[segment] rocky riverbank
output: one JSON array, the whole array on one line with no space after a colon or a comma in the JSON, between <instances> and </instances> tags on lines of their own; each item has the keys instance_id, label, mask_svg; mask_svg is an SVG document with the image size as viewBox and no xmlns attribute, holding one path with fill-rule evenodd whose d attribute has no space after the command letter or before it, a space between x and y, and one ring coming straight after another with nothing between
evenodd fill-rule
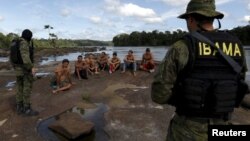
<instances>
[{"instance_id":1,"label":"rocky riverbank","mask_svg":"<svg viewBox=\"0 0 250 141\"><path fill-rule=\"evenodd\" d=\"M150 73L138 71L135 78L129 71L123 74L116 72L110 75L108 72L102 72L97 75L90 76L88 80L79 81L72 76L74 84L72 89L55 95L52 94L50 84L51 75L47 75L35 81L31 98L33 107L40 112L39 116L33 117L26 117L15 114L15 100L16 86L5 86L10 82L16 81L12 70L0 72L0 122L0 134L1 140L8 141L41 141L46 140L41 137L37 131L37 125L42 121L67 110L75 106L84 105L87 103L102 103L108 106L108 111L104 114L105 124L104 130L108 135L110 141L153 141L164 141L169 123L174 113L175 108L167 105L159 105L153 102L152 101L150 96L151 84L153 80L154 73ZM250 124L250 111L246 108L241 107L236 109L231 122L234 124ZM43 72L53 72L53 69L56 63L40 67L39 70L43 70Z\"/></svg>"}]
</instances>

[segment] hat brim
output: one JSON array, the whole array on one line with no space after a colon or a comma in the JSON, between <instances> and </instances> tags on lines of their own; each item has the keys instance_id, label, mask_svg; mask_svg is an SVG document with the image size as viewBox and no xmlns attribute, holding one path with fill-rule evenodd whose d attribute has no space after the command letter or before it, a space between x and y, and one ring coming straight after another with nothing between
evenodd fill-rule
<instances>
[{"instance_id":1,"label":"hat brim","mask_svg":"<svg viewBox=\"0 0 250 141\"><path fill-rule=\"evenodd\" d=\"M190 12L179 15L178 18L185 19L186 19L188 15L192 14L196 14L203 15L203 16L212 18L221 19L224 17L224 14L220 13L222 12L214 11L193 11L195 12Z\"/></svg>"}]
</instances>

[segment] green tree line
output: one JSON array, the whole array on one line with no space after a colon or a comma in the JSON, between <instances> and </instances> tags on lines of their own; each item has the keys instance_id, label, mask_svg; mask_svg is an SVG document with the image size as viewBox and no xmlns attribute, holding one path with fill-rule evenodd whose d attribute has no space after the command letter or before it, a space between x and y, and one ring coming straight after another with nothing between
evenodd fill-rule
<instances>
[{"instance_id":1,"label":"green tree line","mask_svg":"<svg viewBox=\"0 0 250 141\"><path fill-rule=\"evenodd\" d=\"M107 41L89 40L83 40L77 39L79 40L67 39L33 39L34 46L40 48L45 48L60 47L74 47L91 46L111 46L112 44L112 42L111 41ZM18 37L19 37L19 35L14 33L10 33L6 35L0 32L0 48L4 49L8 49L10 46L12 40Z\"/></svg>"},{"instance_id":2,"label":"green tree line","mask_svg":"<svg viewBox=\"0 0 250 141\"><path fill-rule=\"evenodd\" d=\"M177 31L169 32L171 31L160 32L157 30L155 30L151 32L147 32L143 31L141 32L135 31L130 34L125 34L127 33L117 35L114 37L113 38L113 42L114 46L168 46L172 44L181 38L182 36L186 34L186 32L179 29ZM241 41L242 41L243 45L250 45L250 25L246 25L248 26L238 27L237 27L229 31L231 32L237 36L238 36Z\"/></svg>"}]
</instances>

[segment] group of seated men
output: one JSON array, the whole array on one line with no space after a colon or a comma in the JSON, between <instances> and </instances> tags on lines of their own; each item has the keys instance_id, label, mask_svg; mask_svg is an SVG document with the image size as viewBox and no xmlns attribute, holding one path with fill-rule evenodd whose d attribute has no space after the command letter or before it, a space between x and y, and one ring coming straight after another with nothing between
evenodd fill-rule
<instances>
[{"instance_id":1,"label":"group of seated men","mask_svg":"<svg viewBox=\"0 0 250 141\"><path fill-rule=\"evenodd\" d=\"M77 57L77 61L75 61L75 71L74 73L76 77L80 80L84 79L88 79L88 75L100 74L100 71L104 71L106 70L111 74L120 69L120 66L122 70L121 73L123 73L128 69L132 69L133 76L137 75L135 73L137 68L137 64L132 50L129 50L127 55L126 56L125 55L124 62L121 67L121 61L118 57L116 52L113 53L112 58L109 58L107 54L103 51L100 56L96 59L93 55L89 55L88 57L83 58L82 54ZM70 72L69 61L68 59L64 59L60 65L55 69L55 75L54 79L55 83L55 87L53 91L51 91L55 94L61 91L67 90L71 88L72 86L72 82L70 76ZM139 68L140 69L151 73L154 72L155 64L154 62L152 53L151 53L149 48L148 47L143 55Z\"/></svg>"}]
</instances>

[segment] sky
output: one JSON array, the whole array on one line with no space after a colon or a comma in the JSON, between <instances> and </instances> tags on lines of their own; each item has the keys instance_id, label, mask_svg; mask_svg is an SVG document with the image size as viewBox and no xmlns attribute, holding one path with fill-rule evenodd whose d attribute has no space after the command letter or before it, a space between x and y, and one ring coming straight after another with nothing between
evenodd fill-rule
<instances>
[{"instance_id":1,"label":"sky","mask_svg":"<svg viewBox=\"0 0 250 141\"><path fill-rule=\"evenodd\" d=\"M149 32L156 30L164 32L167 31L174 31L178 29L187 31L185 20L178 19L177 16L185 12L187 4L190 0L0 0L0 32L7 34L12 32L20 35L23 29L31 29L35 38L48 38L48 30L44 29L44 25L49 25L53 27L49 32L54 33L60 38L67 39L86 39L110 41L117 35L123 33L127 33L129 34L134 31L144 31ZM216 0L216 10L222 12L226 16L221 20L222 28L220 29L231 29L235 27L247 25L250 18L250 0ZM218 27L217 21L213 26Z\"/></svg>"}]
</instances>

